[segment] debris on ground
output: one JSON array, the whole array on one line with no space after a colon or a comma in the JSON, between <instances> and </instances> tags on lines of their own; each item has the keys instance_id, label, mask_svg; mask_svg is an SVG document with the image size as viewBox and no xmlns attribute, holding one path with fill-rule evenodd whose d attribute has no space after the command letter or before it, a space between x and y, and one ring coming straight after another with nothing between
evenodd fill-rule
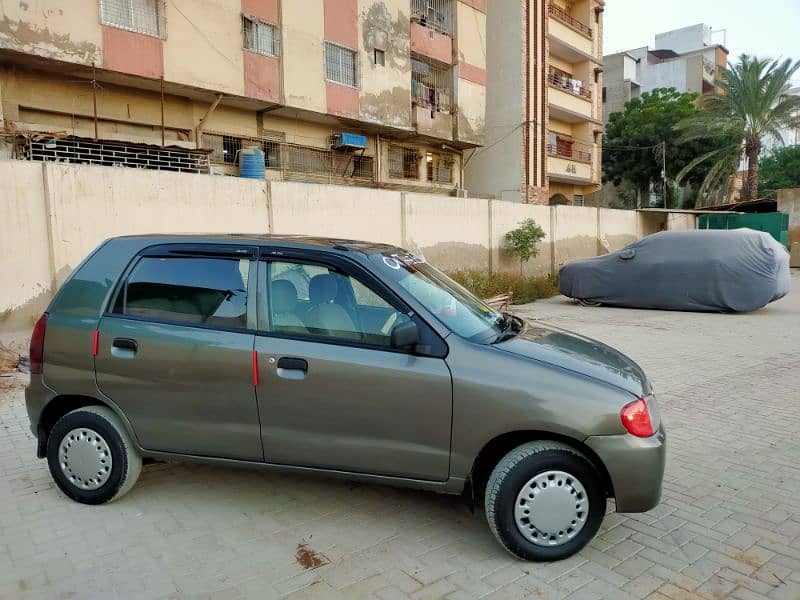
<instances>
[{"instance_id":1,"label":"debris on ground","mask_svg":"<svg viewBox=\"0 0 800 600\"><path fill-rule=\"evenodd\" d=\"M4 375L13 373L18 370L23 358L18 353L11 350L0 343L0 375Z\"/></svg>"}]
</instances>

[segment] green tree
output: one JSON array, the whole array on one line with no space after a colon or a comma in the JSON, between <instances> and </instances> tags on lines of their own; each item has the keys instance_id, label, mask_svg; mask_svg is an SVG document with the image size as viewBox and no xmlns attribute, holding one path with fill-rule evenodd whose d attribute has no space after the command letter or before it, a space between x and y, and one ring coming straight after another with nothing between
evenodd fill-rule
<instances>
[{"instance_id":1,"label":"green tree","mask_svg":"<svg viewBox=\"0 0 800 600\"><path fill-rule=\"evenodd\" d=\"M679 92L673 88L659 88L626 102L625 111L611 114L605 132L605 143L603 151L603 181L619 186L627 180L642 196L648 193L651 183L662 183L662 166L666 167L665 177L672 181L684 167L696 158L720 146L721 141L715 137L707 135L688 142L678 143L679 133L674 129L678 123L696 114L696 94ZM689 176L689 183L701 182L705 174L701 170Z\"/></svg>"},{"instance_id":2,"label":"green tree","mask_svg":"<svg viewBox=\"0 0 800 600\"><path fill-rule=\"evenodd\" d=\"M530 218L520 222L517 228L506 233L505 237L506 249L510 255L517 256L520 260L520 275L523 271L523 266L529 259L538 255L538 248L537 244L545 237L545 233L541 227L536 223L534 219Z\"/></svg>"},{"instance_id":3,"label":"green tree","mask_svg":"<svg viewBox=\"0 0 800 600\"><path fill-rule=\"evenodd\" d=\"M777 148L760 161L759 170L759 187L764 197L777 198L777 190L785 188L795 188L800 187L800 145L789 146Z\"/></svg>"},{"instance_id":4,"label":"green tree","mask_svg":"<svg viewBox=\"0 0 800 600\"><path fill-rule=\"evenodd\" d=\"M699 103L702 110L682 121L678 126L681 141L690 143L706 136L709 130L722 133L727 142L720 147L699 155L681 170L677 179L695 176L698 170L705 172L699 194L702 199L707 192L726 188L730 177L737 169L742 158L746 159L747 171L743 184L741 199L748 200L758 197L759 179L759 158L764 137L773 136L780 140L780 129L799 126L800 120L796 115L800 107L800 96L786 95L791 79L800 66L800 61L763 59L744 54L739 57L739 62L723 70L717 85L720 91L702 96Z\"/></svg>"}]
</instances>

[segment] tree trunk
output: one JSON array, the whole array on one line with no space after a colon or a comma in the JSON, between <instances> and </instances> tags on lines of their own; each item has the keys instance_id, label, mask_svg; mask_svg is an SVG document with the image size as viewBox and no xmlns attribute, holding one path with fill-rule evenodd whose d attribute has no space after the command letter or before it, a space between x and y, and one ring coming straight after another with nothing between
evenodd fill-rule
<instances>
[{"instance_id":1,"label":"tree trunk","mask_svg":"<svg viewBox=\"0 0 800 600\"><path fill-rule=\"evenodd\" d=\"M745 180L743 183L741 198L742 201L752 200L758 198L758 185L759 157L761 146L760 140L748 141L745 146L745 151L747 159L747 171Z\"/></svg>"}]
</instances>

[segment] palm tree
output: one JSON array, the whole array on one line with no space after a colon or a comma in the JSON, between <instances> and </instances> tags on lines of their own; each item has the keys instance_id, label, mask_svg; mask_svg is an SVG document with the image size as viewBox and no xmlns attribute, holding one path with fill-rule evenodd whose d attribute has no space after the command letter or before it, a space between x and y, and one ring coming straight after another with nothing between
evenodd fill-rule
<instances>
[{"instance_id":1,"label":"palm tree","mask_svg":"<svg viewBox=\"0 0 800 600\"><path fill-rule=\"evenodd\" d=\"M782 143L780 129L799 126L800 96L786 95L792 77L800 67L800 61L763 59L742 53L737 64L723 70L716 86L721 91L700 96L698 113L678 124L677 128L682 132L681 139L685 141L707 138L709 134L723 136L728 143L691 161L676 177L679 183L698 165L706 161L713 162L698 192L698 198L705 197L708 192L725 186L744 158L747 172L741 194L742 201L757 198L759 158L763 140L770 135Z\"/></svg>"}]
</instances>

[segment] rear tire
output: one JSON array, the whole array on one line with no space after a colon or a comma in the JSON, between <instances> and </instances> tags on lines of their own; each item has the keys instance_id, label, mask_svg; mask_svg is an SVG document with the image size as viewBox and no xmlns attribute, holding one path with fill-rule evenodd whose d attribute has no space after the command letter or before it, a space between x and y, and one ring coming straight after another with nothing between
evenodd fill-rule
<instances>
[{"instance_id":1,"label":"rear tire","mask_svg":"<svg viewBox=\"0 0 800 600\"><path fill-rule=\"evenodd\" d=\"M142 461L126 429L117 415L110 408L99 406L88 406L71 411L56 422L48 437L47 458L51 474L59 488L71 499L86 504L102 504L119 498L131 489L140 475Z\"/></svg>"},{"instance_id":2,"label":"rear tire","mask_svg":"<svg viewBox=\"0 0 800 600\"><path fill-rule=\"evenodd\" d=\"M509 452L495 467L486 486L485 497L485 512L490 529L506 550L520 559L532 561L551 561L567 558L585 546L597 533L605 512L605 496L597 471L583 455L568 445L550 441L538 441L524 444Z\"/></svg>"}]
</instances>

